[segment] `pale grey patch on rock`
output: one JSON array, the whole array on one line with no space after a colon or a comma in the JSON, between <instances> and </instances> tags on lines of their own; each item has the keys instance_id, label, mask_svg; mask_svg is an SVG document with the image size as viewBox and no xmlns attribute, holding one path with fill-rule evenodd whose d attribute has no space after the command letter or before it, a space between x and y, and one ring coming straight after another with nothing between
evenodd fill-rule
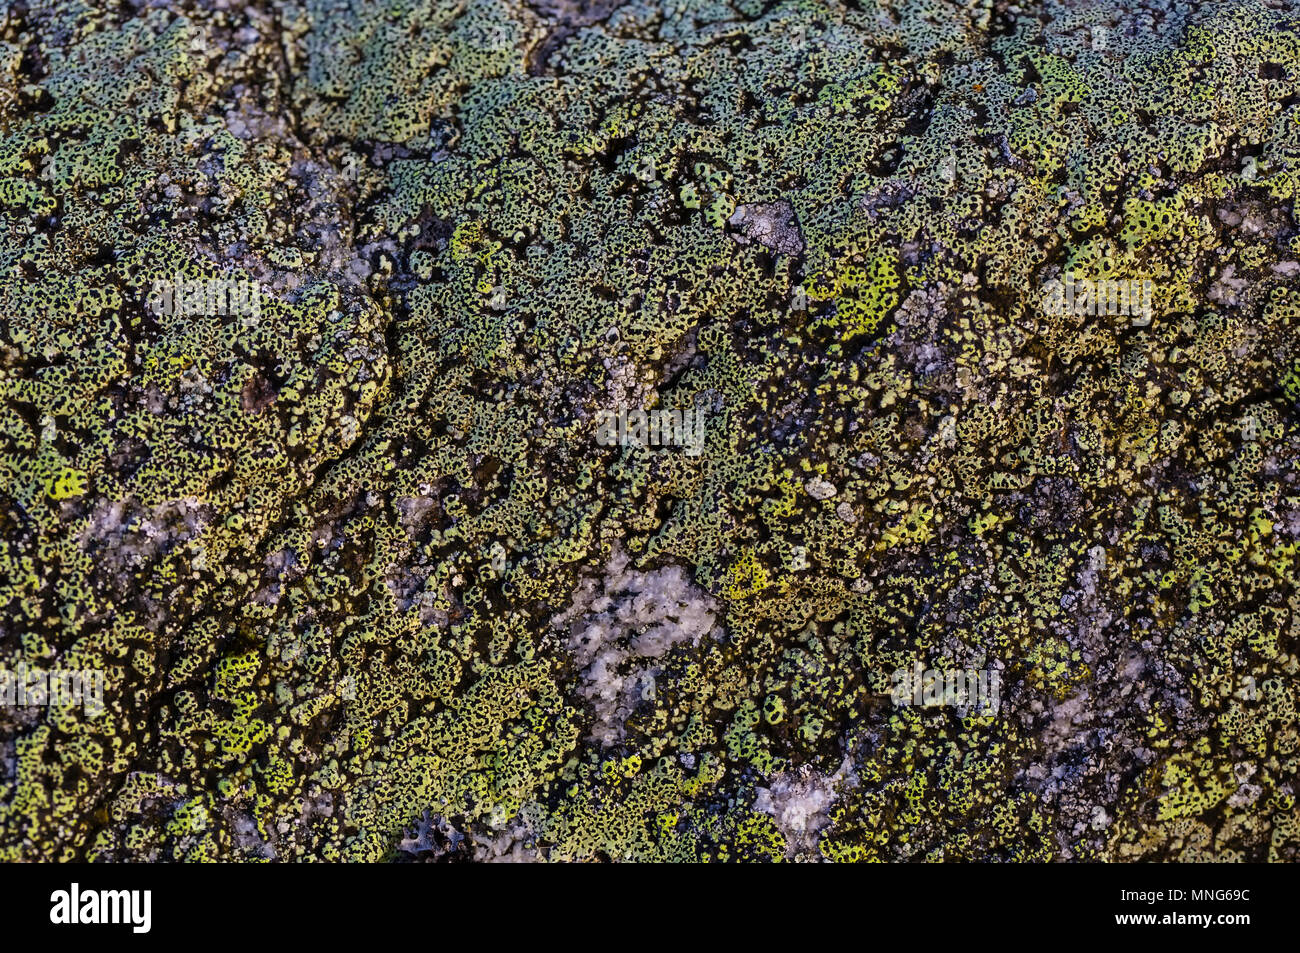
<instances>
[{"instance_id":1,"label":"pale grey patch on rock","mask_svg":"<svg viewBox=\"0 0 1300 953\"><path fill-rule=\"evenodd\" d=\"M729 221L731 227L739 230L740 234L733 234L733 238L742 245L753 241L781 254L800 256L806 247L794 209L788 201L782 200L770 203L737 206Z\"/></svg>"},{"instance_id":2,"label":"pale grey patch on rock","mask_svg":"<svg viewBox=\"0 0 1300 953\"><path fill-rule=\"evenodd\" d=\"M758 789L753 811L772 816L787 841L787 858L816 857L816 848L820 833L830 822L829 811L841 788L857 787L858 779L852 767L852 759L846 756L836 772L828 775L819 773L808 765L794 772L782 773L774 777L768 787Z\"/></svg>"},{"instance_id":3,"label":"pale grey patch on rock","mask_svg":"<svg viewBox=\"0 0 1300 953\"><path fill-rule=\"evenodd\" d=\"M642 702L652 702L661 659L680 643L698 644L702 638L715 631L721 611L712 598L695 584L682 566L668 566L643 572L633 568L627 555L616 546L602 578L585 577L573 595L572 605L554 618L552 625L561 634L580 674L579 693L592 704L596 717L589 738L608 746L625 738L625 721Z\"/></svg>"}]
</instances>

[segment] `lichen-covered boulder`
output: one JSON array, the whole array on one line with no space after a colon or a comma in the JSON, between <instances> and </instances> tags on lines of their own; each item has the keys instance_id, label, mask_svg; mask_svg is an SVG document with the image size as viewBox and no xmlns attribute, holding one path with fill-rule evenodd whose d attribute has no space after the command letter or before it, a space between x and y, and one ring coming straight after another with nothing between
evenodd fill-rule
<instances>
[{"instance_id":1,"label":"lichen-covered boulder","mask_svg":"<svg viewBox=\"0 0 1300 953\"><path fill-rule=\"evenodd\" d=\"M0 4L0 673L83 673L81 703L0 703L0 860L783 860L1295 860L1299 854L1300 222L1300 5L1289 2L842 0L397 0L139 0L110 11L80 0Z\"/></svg>"}]
</instances>

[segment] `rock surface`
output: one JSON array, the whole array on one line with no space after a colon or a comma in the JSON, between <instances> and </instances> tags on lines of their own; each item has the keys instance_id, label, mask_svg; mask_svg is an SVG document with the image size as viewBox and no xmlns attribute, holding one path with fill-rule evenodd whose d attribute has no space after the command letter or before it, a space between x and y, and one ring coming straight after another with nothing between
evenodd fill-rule
<instances>
[{"instance_id":1,"label":"rock surface","mask_svg":"<svg viewBox=\"0 0 1300 953\"><path fill-rule=\"evenodd\" d=\"M1297 860L1300 484L1300 226L1300 10L1294 2L839 0L644 2L150 0L106 8L76 0L0 4L0 668L100 673L105 708L0 705L0 859L629 860ZM624 409L702 412L703 452L625 435L609 446L594 439L600 413ZM974 671L1000 680L997 712L920 704L893 685L913 670ZM254 282L257 308L162 308L167 289ZM1106 288L1151 285L1150 322L1111 305ZM1091 309L1042 307L1051 284L1091 290Z\"/></svg>"}]
</instances>

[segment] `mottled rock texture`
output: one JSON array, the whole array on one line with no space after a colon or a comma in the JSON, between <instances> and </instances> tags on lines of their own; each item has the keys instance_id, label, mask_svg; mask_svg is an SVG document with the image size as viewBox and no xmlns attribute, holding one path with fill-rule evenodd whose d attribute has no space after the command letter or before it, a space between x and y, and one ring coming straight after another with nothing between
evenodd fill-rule
<instances>
[{"instance_id":1,"label":"mottled rock texture","mask_svg":"<svg viewBox=\"0 0 1300 953\"><path fill-rule=\"evenodd\" d=\"M0 707L0 859L254 860L1296 860L1300 648L1300 285L1300 6L1292 2L833 0L690 2L23 0L0 3L0 666L103 671L106 710ZM997 712L897 704L890 678L916 665L999 673ZM617 407L701 410L704 451L596 442L597 416ZM1151 320L1043 308L1043 286L1065 278L1152 282ZM258 313L167 314L150 297L173 281L255 281Z\"/></svg>"}]
</instances>

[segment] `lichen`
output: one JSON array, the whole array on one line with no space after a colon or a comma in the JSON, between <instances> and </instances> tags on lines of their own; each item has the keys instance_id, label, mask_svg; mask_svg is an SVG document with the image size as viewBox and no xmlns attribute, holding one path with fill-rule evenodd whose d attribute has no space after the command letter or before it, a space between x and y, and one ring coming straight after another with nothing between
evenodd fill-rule
<instances>
[{"instance_id":1,"label":"lichen","mask_svg":"<svg viewBox=\"0 0 1300 953\"><path fill-rule=\"evenodd\" d=\"M734 0L722 3L314 0L233 5L167 2L109 11L75 0L0 7L0 664L103 671L106 711L0 708L0 860L597 859L630 860L1295 860L1300 851L1297 804L1300 475L1299 11L1260 0L1010 5L941 0ZM890 674L915 665L1000 672L998 713L894 704ZM626 405L702 412L703 450L596 441L600 412ZM1152 282L1151 318L1042 308L1043 287L1066 276ZM159 282L230 281L260 288L256 313L170 314L155 300Z\"/></svg>"}]
</instances>

